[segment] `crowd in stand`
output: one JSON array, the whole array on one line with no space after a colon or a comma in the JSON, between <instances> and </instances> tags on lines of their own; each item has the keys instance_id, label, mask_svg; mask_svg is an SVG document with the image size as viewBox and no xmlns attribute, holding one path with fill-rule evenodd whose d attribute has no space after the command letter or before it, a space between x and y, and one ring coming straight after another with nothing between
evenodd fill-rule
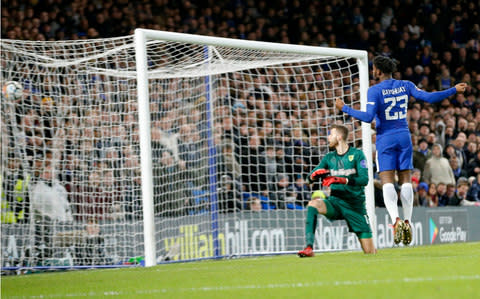
<instances>
[{"instance_id":1,"label":"crowd in stand","mask_svg":"<svg viewBox=\"0 0 480 299\"><path fill-rule=\"evenodd\" d=\"M370 60L379 53L398 60L398 71L393 75L398 79L410 80L426 91L442 90L458 82L468 82L467 92L433 105L410 101L408 119L414 146L414 183L416 204L429 207L453 205L480 205L480 21L478 4L470 1L374 1L367 3L360 1L278 1L271 3L264 1L174 1L162 0L140 1L73 1L57 0L20 2L2 0L1 38L42 41L104 38L132 34L137 27L243 39L368 50ZM314 119L316 106L299 116L271 103L272 98L250 99L246 97L230 100L217 109L219 116L214 132L219 144L219 193L220 209L226 211L240 209L277 208L300 209L308 202L310 191L302 179L316 164L326 148L324 136L326 132L307 130L308 125L296 120L302 117ZM72 102L62 106L60 97L55 99L55 113L66 113L70 122L78 122L78 114L91 122L81 133L74 123L65 131L53 131L52 98L43 97L36 108L23 111L24 116L16 123L26 128L42 121L46 130L25 132L32 148L38 147L49 148L36 157L32 152L32 164L50 159L53 149L61 147L65 150L65 161L60 178L68 191L83 198L69 197L76 213L86 215L106 213L99 210L88 211L74 205L90 194L109 194L101 202L133 202L139 195L139 173L125 173L120 177L135 177L119 189L112 186L120 168L129 171L139 166L137 149L115 145L114 140L122 135L138 139L138 129L134 124L135 107L126 108L121 119L114 120L116 110L108 111L98 107L88 112L76 110L62 112L63 108L72 106ZM200 199L208 191L196 188L208 185L207 148L205 140L205 121L195 108L180 113L166 107L168 103L157 103L151 107L165 112L160 120L153 120L152 141L160 150L154 153L155 194L160 194L157 214L169 209L172 215L185 214L181 207L191 205L190 198ZM72 145L67 143L81 135L86 136L108 136L109 145L92 144L86 137L82 144ZM113 129L101 132L94 128L106 117L116 125ZM255 110L260 106L274 106L268 118L258 119ZM88 169L90 164L96 167L87 178L74 178L76 168ZM288 134L276 135L277 129L287 122L291 126ZM22 162L12 158L9 167L13 172ZM163 195L183 199L163 207L168 200ZM69 186L70 181L89 181L85 186ZM109 166L95 160L104 156L109 157ZM376 192L377 206L382 206L381 192ZM205 173L189 174L189 169L203 169ZM53 144L54 136L66 142L62 145ZM187 211L195 213L202 210L201 205ZM78 152L93 154L79 158ZM374 78L370 78L370 85L376 84ZM233 118L220 116L233 113ZM122 148L120 152L106 148Z\"/></svg>"}]
</instances>

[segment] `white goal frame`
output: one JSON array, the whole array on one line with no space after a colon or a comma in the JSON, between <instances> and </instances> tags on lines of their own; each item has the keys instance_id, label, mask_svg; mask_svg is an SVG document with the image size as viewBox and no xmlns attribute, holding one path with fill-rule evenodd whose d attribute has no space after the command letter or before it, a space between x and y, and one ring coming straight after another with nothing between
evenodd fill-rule
<instances>
[{"instance_id":1,"label":"white goal frame","mask_svg":"<svg viewBox=\"0 0 480 299\"><path fill-rule=\"evenodd\" d=\"M368 83L368 57L366 51L358 50L331 48L252 41L178 33L141 29L136 29L134 37L135 42L137 81L137 91L138 95L141 165L144 233L145 267L153 266L157 264L155 237L153 193L153 168L151 156L150 114L149 105L149 94L148 87L149 75L147 65L147 40L155 40L180 42L205 46L208 50L206 56L212 47L219 46L244 49L278 52L285 52L295 54L304 54L335 57L356 58L359 70L359 80L361 109L366 110ZM367 212L370 218L374 241L376 245L376 223L373 178L372 144L371 140L372 132L370 124L362 122L362 146L367 159L368 167L369 182L365 189ZM211 97L207 97L207 110L209 106ZM206 68L210 67L206 60ZM213 111L207 111L208 114Z\"/></svg>"}]
</instances>

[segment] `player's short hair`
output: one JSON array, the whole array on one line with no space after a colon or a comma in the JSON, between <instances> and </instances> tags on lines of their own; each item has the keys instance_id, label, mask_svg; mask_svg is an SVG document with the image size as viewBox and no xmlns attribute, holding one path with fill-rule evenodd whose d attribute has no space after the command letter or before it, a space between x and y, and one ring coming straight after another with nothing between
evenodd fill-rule
<instances>
[{"instance_id":1,"label":"player's short hair","mask_svg":"<svg viewBox=\"0 0 480 299\"><path fill-rule=\"evenodd\" d=\"M338 124L333 124L332 126L331 124L331 129L336 129L337 131L342 137L344 141L347 141L349 132L348 128L346 126Z\"/></svg>"},{"instance_id":2,"label":"player's short hair","mask_svg":"<svg viewBox=\"0 0 480 299\"><path fill-rule=\"evenodd\" d=\"M395 61L385 56L376 56L373 61L374 66L382 72L382 73L387 74L391 74L396 71L396 65Z\"/></svg>"}]
</instances>

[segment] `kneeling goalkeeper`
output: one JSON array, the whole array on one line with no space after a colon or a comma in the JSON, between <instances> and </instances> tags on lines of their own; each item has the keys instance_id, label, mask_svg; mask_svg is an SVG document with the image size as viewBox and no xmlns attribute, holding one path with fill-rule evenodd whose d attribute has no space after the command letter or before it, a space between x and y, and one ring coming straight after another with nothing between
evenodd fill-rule
<instances>
[{"instance_id":1,"label":"kneeling goalkeeper","mask_svg":"<svg viewBox=\"0 0 480 299\"><path fill-rule=\"evenodd\" d=\"M342 125L332 125L328 137L329 147L336 150L330 152L324 157L320 163L309 175L306 182L310 184L320 179L323 186L330 187L330 196L325 199L319 199L313 198L309 203L307 208L306 231L306 248L298 252L299 257L314 257L313 246L318 214L324 215L330 220L338 220L345 219L350 232L354 232L357 236L364 252L369 254L376 253L365 205L365 195L364 188L368 182L368 176L367 165L365 156L361 150L349 146L347 142L348 134L348 128Z\"/></svg>"}]
</instances>

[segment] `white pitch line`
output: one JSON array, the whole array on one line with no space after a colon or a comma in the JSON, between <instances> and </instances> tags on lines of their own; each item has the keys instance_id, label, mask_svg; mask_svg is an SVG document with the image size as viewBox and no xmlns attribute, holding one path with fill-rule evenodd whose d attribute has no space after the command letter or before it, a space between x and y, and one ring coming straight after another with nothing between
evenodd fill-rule
<instances>
[{"instance_id":1,"label":"white pitch line","mask_svg":"<svg viewBox=\"0 0 480 299\"><path fill-rule=\"evenodd\" d=\"M239 290L266 289L289 288L307 288L314 287L337 286L362 285L373 285L397 283L418 283L425 282L448 281L480 280L480 274L475 275L464 275L456 276L434 277L407 277L399 279L363 280L345 280L326 282L321 281L317 282L299 283L270 284L260 285L217 286L209 286L193 288L171 288L131 291L133 292L115 291L93 292L81 293L37 295L31 296L13 296L10 298L33 298L37 299L42 298L83 297L98 296L107 296L109 297L131 295L145 295L163 293L161 294L184 292L203 292Z\"/></svg>"}]
</instances>

